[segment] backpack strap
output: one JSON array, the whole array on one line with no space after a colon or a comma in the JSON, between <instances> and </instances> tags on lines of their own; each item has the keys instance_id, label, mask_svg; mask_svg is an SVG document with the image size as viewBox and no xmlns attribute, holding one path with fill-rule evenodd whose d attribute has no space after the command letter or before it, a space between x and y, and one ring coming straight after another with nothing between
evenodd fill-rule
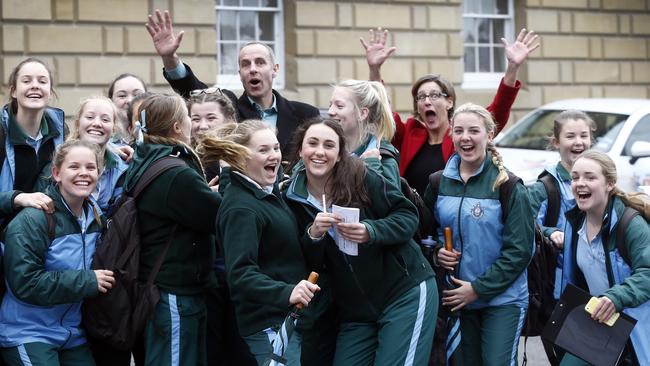
<instances>
[{"instance_id":1,"label":"backpack strap","mask_svg":"<svg viewBox=\"0 0 650 366\"><path fill-rule=\"evenodd\" d=\"M43 212L46 218L48 225L48 235L49 243L48 247L51 245L55 238L56 220L53 213L49 213L44 211Z\"/></svg>"},{"instance_id":2,"label":"backpack strap","mask_svg":"<svg viewBox=\"0 0 650 366\"><path fill-rule=\"evenodd\" d=\"M429 176L429 184L431 188L432 195L434 199L434 204L437 199L438 193L443 171L441 170L440 170L433 173Z\"/></svg>"},{"instance_id":3,"label":"backpack strap","mask_svg":"<svg viewBox=\"0 0 650 366\"><path fill-rule=\"evenodd\" d=\"M147 168L136 184L131 192L131 196L135 198L155 179L163 173L171 168L175 167L188 166L182 159L172 156L166 156L162 158L157 160Z\"/></svg>"},{"instance_id":4,"label":"backpack strap","mask_svg":"<svg viewBox=\"0 0 650 366\"><path fill-rule=\"evenodd\" d=\"M620 220L617 225L616 236L616 245L619 253L626 263L631 267L631 262L630 258L629 253L625 244L625 234L630 223L635 216L639 215L638 211L630 207L626 207L622 216Z\"/></svg>"},{"instance_id":5,"label":"backpack strap","mask_svg":"<svg viewBox=\"0 0 650 366\"><path fill-rule=\"evenodd\" d=\"M4 161L6 157L6 149L5 145L6 133L4 123L0 122L0 173L4 164Z\"/></svg>"},{"instance_id":6,"label":"backpack strap","mask_svg":"<svg viewBox=\"0 0 650 366\"><path fill-rule=\"evenodd\" d=\"M379 147L380 155L383 159L384 157L388 158L391 158L399 162L399 160L396 153L394 151L387 149L383 147Z\"/></svg>"},{"instance_id":7,"label":"backpack strap","mask_svg":"<svg viewBox=\"0 0 650 366\"><path fill-rule=\"evenodd\" d=\"M546 191L548 204L544 222L544 226L549 227L555 227L559 221L560 209L560 193L557 186L557 182L551 174L546 174L539 178L542 183Z\"/></svg>"},{"instance_id":8,"label":"backpack strap","mask_svg":"<svg viewBox=\"0 0 650 366\"><path fill-rule=\"evenodd\" d=\"M502 212L502 221L504 225L509 212L509 205L510 197L514 188L518 182L522 182L520 178L511 172L508 171L508 180L499 186L499 201L501 206Z\"/></svg>"},{"instance_id":9,"label":"backpack strap","mask_svg":"<svg viewBox=\"0 0 650 366\"><path fill-rule=\"evenodd\" d=\"M188 166L181 158L173 156L166 156L158 160L157 160L147 168L136 184L131 195L134 199L155 179L168 170L174 167ZM163 250L158 257L147 279L147 285L151 286L153 283L165 259L176 231L178 224L175 224L172 228L171 232L168 236L165 244Z\"/></svg>"}]
</instances>

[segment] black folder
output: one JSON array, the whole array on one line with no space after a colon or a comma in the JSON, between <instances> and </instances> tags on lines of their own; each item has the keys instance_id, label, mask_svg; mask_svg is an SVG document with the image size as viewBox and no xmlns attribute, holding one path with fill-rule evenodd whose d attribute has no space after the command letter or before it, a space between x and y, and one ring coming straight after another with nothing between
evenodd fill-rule
<instances>
[{"instance_id":1,"label":"black folder","mask_svg":"<svg viewBox=\"0 0 650 366\"><path fill-rule=\"evenodd\" d=\"M553 343L564 350L596 366L615 366L620 358L634 326L637 320L621 312L619 319L611 327L592 319L590 314L585 311L585 306L592 296L576 286L569 284L556 305L552 314L542 333L542 338Z\"/></svg>"}]
</instances>

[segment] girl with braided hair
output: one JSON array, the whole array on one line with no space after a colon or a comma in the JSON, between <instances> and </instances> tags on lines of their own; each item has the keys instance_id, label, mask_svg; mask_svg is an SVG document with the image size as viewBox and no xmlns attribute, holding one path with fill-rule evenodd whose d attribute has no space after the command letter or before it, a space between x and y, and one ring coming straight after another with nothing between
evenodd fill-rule
<instances>
[{"instance_id":1,"label":"girl with braided hair","mask_svg":"<svg viewBox=\"0 0 650 366\"><path fill-rule=\"evenodd\" d=\"M432 209L439 228L452 227L453 250L449 251L443 248L438 250L437 259L439 265L453 273L452 278L455 288L443 291L442 305L450 307L460 317L460 355L464 364L473 365L487 364L494 365L509 365L517 362L517 347L528 304L528 293L526 269L532 255L533 245L533 216L525 187L519 182L512 188L507 209L500 206L499 186L508 180L508 173L492 141L495 131L495 123L490 113L483 107L468 103L457 108L451 121L451 135L456 153L448 161L441 177L437 198L433 194L430 186L425 190L424 201ZM438 234L442 243L444 237L442 231ZM507 210L507 217L502 217L502 210Z\"/></svg>"}]
</instances>

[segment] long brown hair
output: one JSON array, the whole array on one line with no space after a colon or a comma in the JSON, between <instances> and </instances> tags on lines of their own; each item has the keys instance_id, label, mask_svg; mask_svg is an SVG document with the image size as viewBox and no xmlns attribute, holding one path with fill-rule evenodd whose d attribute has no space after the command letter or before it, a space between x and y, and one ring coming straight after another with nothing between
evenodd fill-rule
<instances>
[{"instance_id":1,"label":"long brown hair","mask_svg":"<svg viewBox=\"0 0 650 366\"><path fill-rule=\"evenodd\" d=\"M351 156L346 147L345 142L344 133L340 124L336 121L332 119L327 119L315 118L304 123L297 128L293 136L290 148L292 152L290 156L292 162L291 167L294 166L301 160L299 155L306 132L312 126L318 124L324 125L332 129L338 135L339 151L339 156L340 160L336 163L331 174L326 183L326 187L329 187L330 191L326 192L334 204L345 206L359 207L369 204L369 199L365 185L365 177L367 173L365 165L360 159Z\"/></svg>"},{"instance_id":2,"label":"long brown hair","mask_svg":"<svg viewBox=\"0 0 650 366\"><path fill-rule=\"evenodd\" d=\"M54 89L54 83L52 70L46 62L40 59L32 57L30 57L17 64L11 72L8 79L10 102L10 109L11 113L15 115L18 109L18 104L17 99L10 96L17 87L18 75L23 66L28 63L32 63L32 62L41 64L47 70L50 81L50 91L52 96L56 97L57 95Z\"/></svg>"}]
</instances>

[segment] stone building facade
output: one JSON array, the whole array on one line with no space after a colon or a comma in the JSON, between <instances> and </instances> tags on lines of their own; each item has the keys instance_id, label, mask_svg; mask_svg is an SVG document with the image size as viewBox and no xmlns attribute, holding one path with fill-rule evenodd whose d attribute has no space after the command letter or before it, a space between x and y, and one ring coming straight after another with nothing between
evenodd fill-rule
<instances>
[{"instance_id":1,"label":"stone building facade","mask_svg":"<svg viewBox=\"0 0 650 366\"><path fill-rule=\"evenodd\" d=\"M109 81L120 73L129 71L139 75L157 91L169 90L161 74L161 62L155 54L145 27L146 15L156 8L171 10L176 30L185 30L185 37L179 54L204 81L214 81L218 71L215 0L1 0L0 17L1 80L6 83L10 69L25 56L43 57L55 67L59 98L56 103L72 114L83 96L105 93ZM389 44L398 46L398 51L384 67L383 74L395 109L407 114L411 108L410 85L417 77L426 73L440 73L456 84L459 103L470 101L487 104L494 93L494 88L474 89L464 88L463 0L304 1L284 0L282 4L284 56L284 95L326 108L331 91L330 85L338 80L350 78L365 79L368 71L358 37L367 37L369 27L382 26L391 30ZM539 32L543 43L519 74L524 86L515 104L513 119L536 107L554 100L575 97L625 97L650 98L650 0L511 0L514 8L514 29L525 27ZM6 100L7 90L3 88L1 97Z\"/></svg>"}]
</instances>

